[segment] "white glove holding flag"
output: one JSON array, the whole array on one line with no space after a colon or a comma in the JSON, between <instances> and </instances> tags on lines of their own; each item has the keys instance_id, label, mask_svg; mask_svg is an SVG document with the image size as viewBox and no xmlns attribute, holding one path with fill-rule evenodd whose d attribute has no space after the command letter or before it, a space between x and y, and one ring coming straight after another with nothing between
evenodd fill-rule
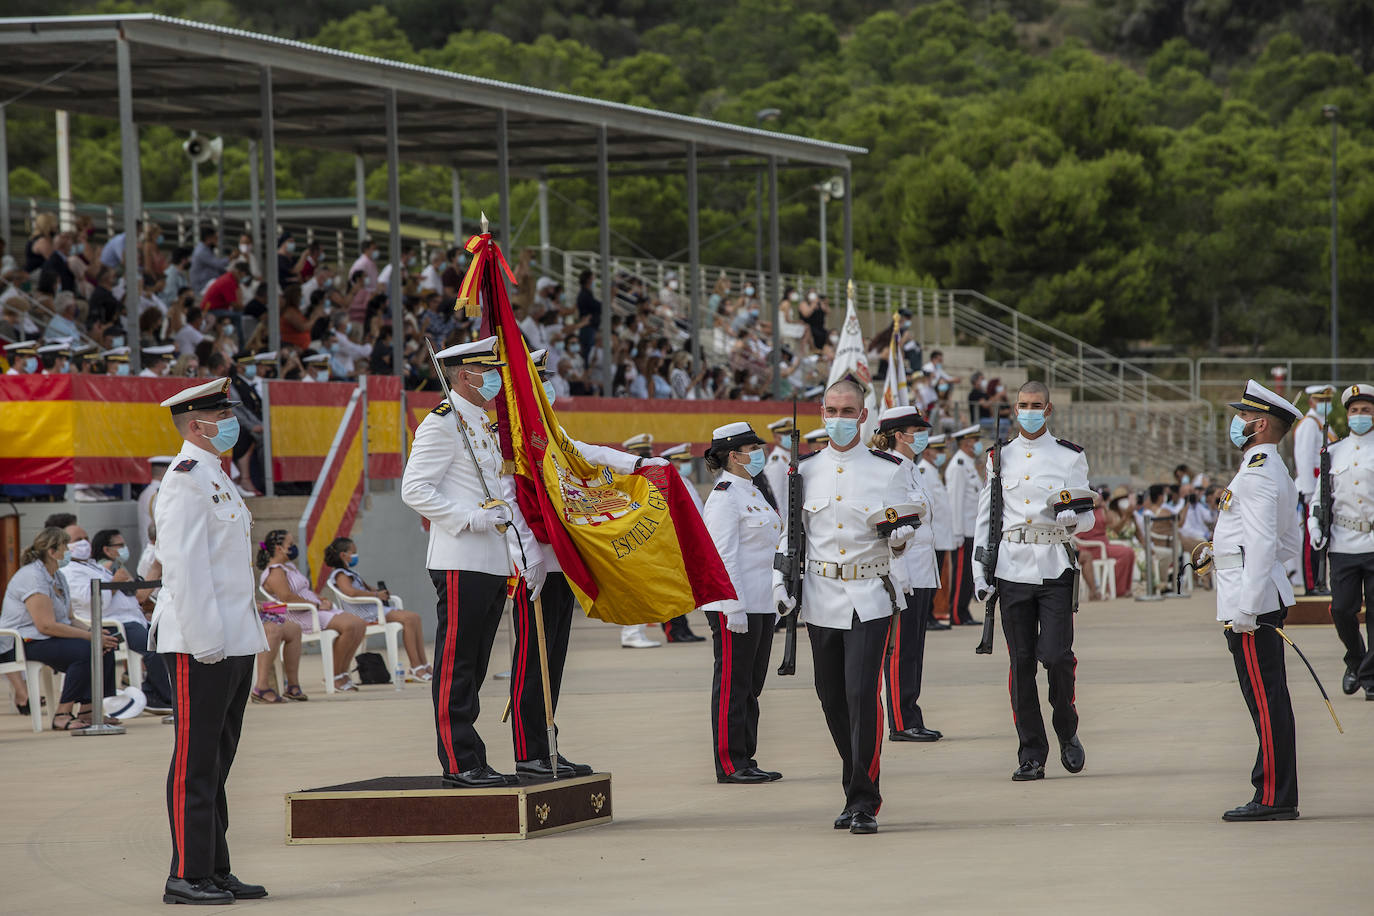
<instances>
[{"instance_id":1,"label":"white glove holding flag","mask_svg":"<svg viewBox=\"0 0 1374 916\"><path fill-rule=\"evenodd\" d=\"M641 458L641 467L667 466L671 463L667 459L659 457Z\"/></svg>"},{"instance_id":2,"label":"white glove holding flag","mask_svg":"<svg viewBox=\"0 0 1374 916\"><path fill-rule=\"evenodd\" d=\"M529 589L529 600L533 603L539 596L546 581L546 569L543 563L539 561L529 565L523 573L524 578Z\"/></svg>"}]
</instances>

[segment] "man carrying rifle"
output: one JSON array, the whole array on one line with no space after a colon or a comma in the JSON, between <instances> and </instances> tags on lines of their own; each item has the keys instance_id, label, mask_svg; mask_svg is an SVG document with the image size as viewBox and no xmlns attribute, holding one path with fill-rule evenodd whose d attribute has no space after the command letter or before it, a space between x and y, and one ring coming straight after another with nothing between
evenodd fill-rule
<instances>
[{"instance_id":1,"label":"man carrying rifle","mask_svg":"<svg viewBox=\"0 0 1374 916\"><path fill-rule=\"evenodd\" d=\"M804 457L797 469L803 481L801 496L806 561L801 580L800 612L811 645L816 689L831 735L841 759L846 805L833 826L857 834L875 834L881 798L878 788L882 727L879 691L881 670L897 594L889 578L892 558L901 555L916 529L902 524L883 537L868 520L873 513L908 502L907 475L898 458L862 447L858 429L867 418L862 385L848 377L831 385L824 394L823 416L830 445ZM796 607L795 588L788 590L780 570L773 581L779 613L787 614ZM786 528L778 552L786 557L789 545Z\"/></svg>"},{"instance_id":2,"label":"man carrying rifle","mask_svg":"<svg viewBox=\"0 0 1374 916\"><path fill-rule=\"evenodd\" d=\"M1345 648L1345 671L1342 682L1343 693L1350 696L1363 687L1366 700L1374 701L1374 656L1361 634L1357 617L1363 603L1374 604L1374 537L1374 436L1369 434L1374 426L1374 385L1360 384L1347 387L1340 397L1347 413L1350 436L1328 447L1329 469L1325 480L1314 492L1306 527L1312 550L1319 552L1328 547L1332 595L1331 614L1336 631ZM1374 614L1365 621L1374 645ZM1328 522L1329 530L1323 530L1323 520Z\"/></svg>"},{"instance_id":3,"label":"man carrying rifle","mask_svg":"<svg viewBox=\"0 0 1374 916\"><path fill-rule=\"evenodd\" d=\"M1052 499L1062 491L1088 487L1088 467L1081 446L1047 435L1046 422L1053 411L1047 386L1034 380L1020 387L1015 406L1019 435L998 447L989 459L989 478L980 495L974 546L973 572L977 599L984 602L998 593L1002 609L1002 626L1010 654L1009 692L1019 741L1018 766L1012 777L1015 782L1042 779L1049 749L1036 683L1036 662L1046 667L1053 724L1060 744L1062 765L1072 774L1081 771L1085 762L1084 749L1077 736L1078 717L1074 704L1076 659L1073 652L1073 614L1076 609L1077 569L1070 536L1093 527L1092 510L1052 509ZM1001 537L997 545L995 569L988 567L991 512L994 491L1002 496Z\"/></svg>"},{"instance_id":4,"label":"man carrying rifle","mask_svg":"<svg viewBox=\"0 0 1374 916\"><path fill-rule=\"evenodd\" d=\"M1305 388L1308 399L1308 412L1294 425L1293 434L1294 481L1299 495L1299 514L1304 523L1301 527L1303 542L1301 568L1305 592L1310 595L1329 595L1327 585L1327 558L1324 550L1313 543L1308 535L1307 520L1313 516L1311 508L1315 499L1320 475L1320 456L1323 445L1335 442L1335 436L1330 428L1329 421L1335 389L1331 384L1317 384Z\"/></svg>"}]
</instances>

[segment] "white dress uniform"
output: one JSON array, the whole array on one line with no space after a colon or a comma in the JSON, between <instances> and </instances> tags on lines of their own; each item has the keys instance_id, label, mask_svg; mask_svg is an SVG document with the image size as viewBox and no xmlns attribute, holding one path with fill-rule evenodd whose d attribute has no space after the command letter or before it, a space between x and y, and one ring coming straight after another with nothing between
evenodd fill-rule
<instances>
[{"instance_id":1,"label":"white dress uniform","mask_svg":"<svg viewBox=\"0 0 1374 916\"><path fill-rule=\"evenodd\" d=\"M983 487L983 481L978 472L978 458L956 449L945 469L944 480L949 497L951 526L956 550L951 563L950 623L972 623L973 619L969 612L969 605L973 592L973 572L972 561L977 520L979 495Z\"/></svg>"},{"instance_id":2,"label":"white dress uniform","mask_svg":"<svg viewBox=\"0 0 1374 916\"><path fill-rule=\"evenodd\" d=\"M1309 593L1325 593L1328 576L1326 550L1313 550L1305 522L1311 514L1309 508L1319 488L1320 464L1320 452L1323 442L1334 443L1336 438L1328 423L1317 410L1314 398L1329 397L1333 390L1330 385L1313 385L1306 389L1311 405L1308 411L1293 427L1294 482L1299 496L1299 534L1301 542L1300 556L1291 568L1297 568L1301 573L1305 590Z\"/></svg>"},{"instance_id":3,"label":"white dress uniform","mask_svg":"<svg viewBox=\"0 0 1374 916\"><path fill-rule=\"evenodd\" d=\"M1076 659L1073 648L1076 579L1067 548L1071 533L1090 530L1095 520L1091 511L1078 512L1072 528L1059 523L1047 500L1062 489L1087 487L1089 470L1081 447L1044 432L1032 439L1022 433L1002 446L1001 470L1003 534L995 571L986 567L992 489L997 483L992 472L993 456L988 456L988 482L980 494L972 571L978 580L993 576L1001 596L1002 624L1010 656L1009 690L1019 745L1017 778L1040 778L1050 750L1036 684L1037 662L1046 668L1053 724L1066 768L1068 748L1077 746L1078 715L1074 704Z\"/></svg>"},{"instance_id":4,"label":"white dress uniform","mask_svg":"<svg viewBox=\"0 0 1374 916\"><path fill-rule=\"evenodd\" d=\"M1359 435L1352 430L1350 435L1330 447L1332 511L1330 542L1327 546L1332 597L1331 614L1336 631L1345 649L1342 688L1347 695L1362 687L1366 690L1366 699L1374 698L1374 652L1368 648L1374 644L1374 615L1367 615L1366 628L1370 638L1367 642L1360 632L1358 614L1364 602L1365 583L1374 576L1374 436L1369 431ZM1374 386L1360 384L1347 388L1341 397L1346 409L1356 400L1374 403ZM1312 515L1316 516L1321 506L1319 487L1312 502ZM1308 536L1316 524L1309 522Z\"/></svg>"},{"instance_id":5,"label":"white dress uniform","mask_svg":"<svg viewBox=\"0 0 1374 916\"><path fill-rule=\"evenodd\" d=\"M775 614L773 603L773 561L779 540L782 536L780 516L752 481L729 472L722 472L705 503L703 519L738 597L705 604L701 609L727 614L737 612L765 615L771 619Z\"/></svg>"},{"instance_id":6,"label":"white dress uniform","mask_svg":"<svg viewBox=\"0 0 1374 916\"><path fill-rule=\"evenodd\" d=\"M789 449L785 449L780 446L775 446L768 456L763 473L769 485L778 504L778 513L784 526L787 522L787 479L791 453Z\"/></svg>"},{"instance_id":7,"label":"white dress uniform","mask_svg":"<svg viewBox=\"0 0 1374 916\"><path fill-rule=\"evenodd\" d=\"M845 815L875 815L882 801L878 786L881 734L879 686L880 671L897 598L888 576L894 553L888 542L866 522L872 512L907 502L910 476L895 457L858 446L841 451L832 445L804 456L799 463L807 539L805 569L799 613L811 645L816 687L831 735L843 763L846 797ZM778 551L787 552L786 527ZM775 577L775 595L781 584L781 573Z\"/></svg>"},{"instance_id":8,"label":"white dress uniform","mask_svg":"<svg viewBox=\"0 0 1374 916\"><path fill-rule=\"evenodd\" d=\"M919 701L923 672L924 649L927 627L932 614L935 594L940 585L940 571L935 546L934 503L916 463L894 450L890 454L901 462L902 471L906 478L907 499L923 517L923 522L908 542L902 555L893 559L894 570L900 569L900 579L907 592L901 599L900 611L894 618L891 640L892 650L882 670L887 696L889 738L901 741L933 741L942 737L941 733L926 728ZM883 416L882 430L888 421L890 411Z\"/></svg>"},{"instance_id":9,"label":"white dress uniform","mask_svg":"<svg viewBox=\"0 0 1374 916\"><path fill-rule=\"evenodd\" d=\"M1297 512L1298 492L1274 443L1249 445L1244 451L1238 471L1220 497L1212 550L1218 621L1230 621L1246 631L1226 630L1226 638L1243 695L1253 719L1260 745L1251 776L1255 791L1251 803L1224 814L1226 820L1271 819L1274 808L1284 809L1278 816L1297 817L1297 795L1295 727L1287 685L1283 643L1275 628L1282 625L1287 608L1293 605L1294 593L1284 568L1302 549ZM1291 423L1299 417L1297 409L1286 400L1251 379L1241 401L1229 405L1237 410L1277 417Z\"/></svg>"},{"instance_id":10,"label":"white dress uniform","mask_svg":"<svg viewBox=\"0 0 1374 916\"><path fill-rule=\"evenodd\" d=\"M955 549L956 541L953 530L952 512L948 489L942 479L938 468L931 462L923 458L915 465L920 482L930 498L931 506L930 526L932 530L934 550L942 552Z\"/></svg>"}]
</instances>

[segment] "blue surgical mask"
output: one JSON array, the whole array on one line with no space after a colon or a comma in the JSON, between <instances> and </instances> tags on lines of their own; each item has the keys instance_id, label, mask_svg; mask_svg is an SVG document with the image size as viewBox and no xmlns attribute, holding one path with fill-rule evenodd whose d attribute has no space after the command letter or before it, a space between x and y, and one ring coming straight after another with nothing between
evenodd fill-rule
<instances>
[{"instance_id":1,"label":"blue surgical mask","mask_svg":"<svg viewBox=\"0 0 1374 916\"><path fill-rule=\"evenodd\" d=\"M1250 436L1244 430L1249 424L1237 415L1232 418L1229 430L1229 436L1234 445L1238 448L1245 448Z\"/></svg>"},{"instance_id":2,"label":"blue surgical mask","mask_svg":"<svg viewBox=\"0 0 1374 916\"><path fill-rule=\"evenodd\" d=\"M1031 434L1035 434L1043 428L1045 421L1045 411L1033 409L1018 409L1017 414L1017 421L1022 430Z\"/></svg>"},{"instance_id":3,"label":"blue surgical mask","mask_svg":"<svg viewBox=\"0 0 1374 916\"><path fill-rule=\"evenodd\" d=\"M756 476L763 471L766 461L766 457L762 449L756 449L748 454L748 462L747 469L748 473L751 477Z\"/></svg>"},{"instance_id":4,"label":"blue surgical mask","mask_svg":"<svg viewBox=\"0 0 1374 916\"><path fill-rule=\"evenodd\" d=\"M63 556L59 562L59 568L66 567L71 561L72 555L70 550L65 550Z\"/></svg>"},{"instance_id":5,"label":"blue surgical mask","mask_svg":"<svg viewBox=\"0 0 1374 916\"><path fill-rule=\"evenodd\" d=\"M27 374L33 374L37 372L38 365L38 361L36 357L26 357L24 361L24 369Z\"/></svg>"},{"instance_id":6,"label":"blue surgical mask","mask_svg":"<svg viewBox=\"0 0 1374 916\"><path fill-rule=\"evenodd\" d=\"M929 439L929 433L925 431L919 431L914 436L911 446L914 454L918 455L926 449Z\"/></svg>"},{"instance_id":7,"label":"blue surgical mask","mask_svg":"<svg viewBox=\"0 0 1374 916\"><path fill-rule=\"evenodd\" d=\"M120 564L126 564L130 557L130 551L127 545L121 545L117 550L117 559Z\"/></svg>"},{"instance_id":8,"label":"blue surgical mask","mask_svg":"<svg viewBox=\"0 0 1374 916\"><path fill-rule=\"evenodd\" d=\"M939 452L935 457L934 463L937 468L942 467L945 463L947 459L947 454L943 452Z\"/></svg>"},{"instance_id":9,"label":"blue surgical mask","mask_svg":"<svg viewBox=\"0 0 1374 916\"><path fill-rule=\"evenodd\" d=\"M851 418L826 418L824 422L825 429L831 441L841 448L848 446L857 437L859 425L857 419Z\"/></svg>"},{"instance_id":10,"label":"blue surgical mask","mask_svg":"<svg viewBox=\"0 0 1374 916\"><path fill-rule=\"evenodd\" d=\"M1315 402L1314 407L1318 416L1324 420L1329 416L1333 405L1329 402Z\"/></svg>"},{"instance_id":11,"label":"blue surgical mask","mask_svg":"<svg viewBox=\"0 0 1374 916\"><path fill-rule=\"evenodd\" d=\"M554 403L556 399L556 392L553 383L550 381L544 381L542 386L547 399L550 404Z\"/></svg>"},{"instance_id":12,"label":"blue surgical mask","mask_svg":"<svg viewBox=\"0 0 1374 916\"><path fill-rule=\"evenodd\" d=\"M287 554L286 554L288 561L294 561L299 555L299 550L297 545L293 544L287 550Z\"/></svg>"},{"instance_id":13,"label":"blue surgical mask","mask_svg":"<svg viewBox=\"0 0 1374 916\"><path fill-rule=\"evenodd\" d=\"M231 416L218 421L216 425L217 432L209 439L214 451L218 454L228 450L236 444L239 436L239 423L237 417Z\"/></svg>"},{"instance_id":14,"label":"blue surgical mask","mask_svg":"<svg viewBox=\"0 0 1374 916\"><path fill-rule=\"evenodd\" d=\"M1357 435L1364 435L1370 431L1371 427L1374 427L1374 416L1360 414L1348 417L1348 423L1350 431Z\"/></svg>"},{"instance_id":15,"label":"blue surgical mask","mask_svg":"<svg viewBox=\"0 0 1374 916\"><path fill-rule=\"evenodd\" d=\"M359 555L355 553L355 554L351 556L348 562L348 567L352 568L356 567L359 561Z\"/></svg>"},{"instance_id":16,"label":"blue surgical mask","mask_svg":"<svg viewBox=\"0 0 1374 916\"><path fill-rule=\"evenodd\" d=\"M115 374L119 376L128 376L130 368L128 362L121 362L116 365Z\"/></svg>"},{"instance_id":17,"label":"blue surgical mask","mask_svg":"<svg viewBox=\"0 0 1374 916\"><path fill-rule=\"evenodd\" d=\"M479 392L484 401L492 399L498 392L501 386L501 376L499 371L488 371L483 373L482 380Z\"/></svg>"},{"instance_id":18,"label":"blue surgical mask","mask_svg":"<svg viewBox=\"0 0 1374 916\"><path fill-rule=\"evenodd\" d=\"M253 364L250 364L244 367L243 372L245 378L252 379L256 377L257 373L257 366Z\"/></svg>"},{"instance_id":19,"label":"blue surgical mask","mask_svg":"<svg viewBox=\"0 0 1374 916\"><path fill-rule=\"evenodd\" d=\"M1191 480L1190 476L1185 474L1181 476L1180 485L1183 486L1187 486L1191 485Z\"/></svg>"},{"instance_id":20,"label":"blue surgical mask","mask_svg":"<svg viewBox=\"0 0 1374 916\"><path fill-rule=\"evenodd\" d=\"M791 435L785 435L780 438L780 445L783 449L790 450L792 447L793 440Z\"/></svg>"},{"instance_id":21,"label":"blue surgical mask","mask_svg":"<svg viewBox=\"0 0 1374 916\"><path fill-rule=\"evenodd\" d=\"M983 443L980 441L974 444L973 451L975 455L981 455L984 450Z\"/></svg>"}]
</instances>

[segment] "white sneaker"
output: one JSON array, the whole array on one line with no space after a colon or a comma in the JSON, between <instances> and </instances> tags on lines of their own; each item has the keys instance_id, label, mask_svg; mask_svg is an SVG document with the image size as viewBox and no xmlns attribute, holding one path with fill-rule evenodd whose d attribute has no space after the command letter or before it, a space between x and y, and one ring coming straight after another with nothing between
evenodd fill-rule
<instances>
[{"instance_id":1,"label":"white sneaker","mask_svg":"<svg viewBox=\"0 0 1374 916\"><path fill-rule=\"evenodd\" d=\"M661 646L661 642L649 638L645 633L644 625L623 626L621 634L621 648L651 648Z\"/></svg>"}]
</instances>

